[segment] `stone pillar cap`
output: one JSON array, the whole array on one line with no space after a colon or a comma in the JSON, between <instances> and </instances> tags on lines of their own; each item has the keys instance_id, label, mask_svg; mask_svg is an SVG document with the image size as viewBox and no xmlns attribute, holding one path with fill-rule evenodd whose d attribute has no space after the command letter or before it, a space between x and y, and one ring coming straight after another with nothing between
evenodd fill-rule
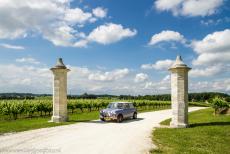
<instances>
[{"instance_id":1,"label":"stone pillar cap","mask_svg":"<svg viewBox=\"0 0 230 154\"><path fill-rule=\"evenodd\" d=\"M180 55L179 54L176 58L176 60L173 65L169 68L169 70L179 68L185 68L190 70L191 68L188 67L183 61Z\"/></svg>"},{"instance_id":2,"label":"stone pillar cap","mask_svg":"<svg viewBox=\"0 0 230 154\"><path fill-rule=\"evenodd\" d=\"M62 58L58 58L57 61L56 65L52 68L50 69L67 69L63 62Z\"/></svg>"}]
</instances>

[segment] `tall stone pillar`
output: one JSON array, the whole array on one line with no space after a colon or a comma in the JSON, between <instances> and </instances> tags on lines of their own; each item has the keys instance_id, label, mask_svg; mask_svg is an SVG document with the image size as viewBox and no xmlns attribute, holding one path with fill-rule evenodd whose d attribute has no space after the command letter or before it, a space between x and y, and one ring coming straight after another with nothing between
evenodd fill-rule
<instances>
[{"instance_id":1,"label":"tall stone pillar","mask_svg":"<svg viewBox=\"0 0 230 154\"><path fill-rule=\"evenodd\" d=\"M57 61L57 63L54 67L50 69L53 73L54 77L53 86L53 115L51 121L52 122L64 122L68 120L67 109L67 72L71 71L70 70L66 68L66 67L63 63L62 59L60 57Z\"/></svg>"},{"instance_id":2,"label":"tall stone pillar","mask_svg":"<svg viewBox=\"0 0 230 154\"><path fill-rule=\"evenodd\" d=\"M188 126L188 72L191 68L188 67L182 60L181 56L177 56L175 63L173 65L169 70L171 73L171 96L172 116L172 120L170 124L170 127L177 128L184 128Z\"/></svg>"}]
</instances>

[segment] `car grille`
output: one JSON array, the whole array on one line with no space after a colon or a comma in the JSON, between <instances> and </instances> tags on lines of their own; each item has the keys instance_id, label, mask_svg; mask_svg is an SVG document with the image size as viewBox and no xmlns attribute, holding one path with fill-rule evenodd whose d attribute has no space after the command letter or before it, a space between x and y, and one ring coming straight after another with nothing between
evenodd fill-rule
<instances>
[{"instance_id":1,"label":"car grille","mask_svg":"<svg viewBox=\"0 0 230 154\"><path fill-rule=\"evenodd\" d=\"M103 113L105 112L99 114L105 117L109 117L109 113Z\"/></svg>"}]
</instances>

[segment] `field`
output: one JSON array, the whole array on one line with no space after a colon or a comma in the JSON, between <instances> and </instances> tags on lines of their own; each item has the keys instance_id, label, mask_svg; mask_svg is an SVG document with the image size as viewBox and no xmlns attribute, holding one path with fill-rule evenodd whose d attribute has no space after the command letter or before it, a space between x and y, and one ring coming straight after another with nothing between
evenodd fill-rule
<instances>
[{"instance_id":1,"label":"field","mask_svg":"<svg viewBox=\"0 0 230 154\"><path fill-rule=\"evenodd\" d=\"M208 154L212 154L229 153L230 133L230 115L218 115L214 116L213 114L214 110L210 108L203 110L194 112L189 114L189 118L190 128L180 129L161 128L157 128L153 133L153 142L157 145L159 149L153 150L152 153L162 153L171 154L178 153L176 154L185 153ZM162 122L161 124L165 125L169 125L170 119L169 119Z\"/></svg>"},{"instance_id":2,"label":"field","mask_svg":"<svg viewBox=\"0 0 230 154\"><path fill-rule=\"evenodd\" d=\"M47 127L51 127L60 125L73 124L71 123L81 122L98 119L99 117L99 110L106 107L109 102L116 101L120 100L108 99L68 99L68 106L67 104L69 115L69 121L62 123L48 123L51 117L52 113L52 102L51 98L40 98L30 100L0 100L0 133L14 132L27 130L40 128ZM125 101L133 102L135 107L138 109L138 112L142 112L160 110L170 108L171 103L168 101L161 101L139 100L122 100ZM201 106L205 104L200 103L191 103L191 105L196 106Z\"/></svg>"}]
</instances>

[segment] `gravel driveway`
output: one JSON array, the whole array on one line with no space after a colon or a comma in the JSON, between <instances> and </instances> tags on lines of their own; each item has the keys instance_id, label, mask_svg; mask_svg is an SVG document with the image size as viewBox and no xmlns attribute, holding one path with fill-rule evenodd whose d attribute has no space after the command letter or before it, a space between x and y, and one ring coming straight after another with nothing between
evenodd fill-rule
<instances>
[{"instance_id":1,"label":"gravel driveway","mask_svg":"<svg viewBox=\"0 0 230 154\"><path fill-rule=\"evenodd\" d=\"M171 110L163 110L161 111L150 112L142 113L138 114L138 119L134 120L128 120L121 123L94 121L87 122L56 127L39 129L35 130L22 132L13 134L4 135L0 136L0 153L53 153L57 154L61 153L66 154L141 154L148 153L149 150L154 147L151 140L151 134L153 127L157 127L161 121L165 119L170 118L171 114ZM188 110L192 111L202 109L201 107L193 107Z\"/></svg>"}]
</instances>

